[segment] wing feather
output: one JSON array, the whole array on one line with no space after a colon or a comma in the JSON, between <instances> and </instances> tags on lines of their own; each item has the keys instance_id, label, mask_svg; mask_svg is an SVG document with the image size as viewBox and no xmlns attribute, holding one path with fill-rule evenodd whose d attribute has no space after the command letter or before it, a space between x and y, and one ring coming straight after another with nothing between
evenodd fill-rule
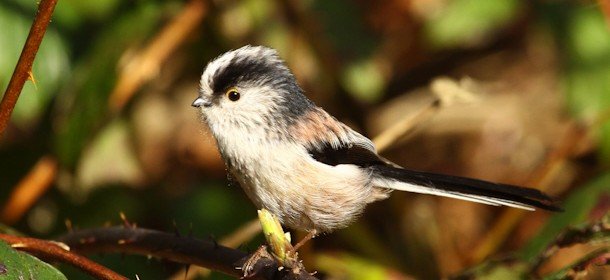
<instances>
[{"instance_id":1,"label":"wing feather","mask_svg":"<svg viewBox=\"0 0 610 280\"><path fill-rule=\"evenodd\" d=\"M373 183L379 186L398 190L449 197L497 206L502 205L528 210L534 210L534 207L554 211L562 211L550 197L538 190L511 185L495 183L474 179L405 169L397 166L381 157L366 144L354 143L337 146L327 143L308 149L309 154L316 160L325 164L333 166L344 164L351 164L371 170L374 178Z\"/></svg>"}]
</instances>

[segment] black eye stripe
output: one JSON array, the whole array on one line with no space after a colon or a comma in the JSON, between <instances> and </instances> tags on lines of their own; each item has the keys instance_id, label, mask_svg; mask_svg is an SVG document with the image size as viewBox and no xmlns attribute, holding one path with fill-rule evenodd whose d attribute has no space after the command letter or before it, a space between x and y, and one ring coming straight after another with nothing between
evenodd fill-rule
<instances>
[{"instance_id":1,"label":"black eye stripe","mask_svg":"<svg viewBox=\"0 0 610 280\"><path fill-rule=\"evenodd\" d=\"M210 70L208 85L212 93L212 99L219 103L222 99L229 99L227 102L232 102L227 94L229 90L238 88L241 89L251 89L266 88L273 90L263 92L253 91L253 95L262 94L271 94L276 103L274 107L286 122L287 126L315 105L303 95L303 91L298 85L294 77L283 61L278 56L276 52L263 47L256 47L259 49L255 51L246 46L243 50L237 50L224 55L231 55L231 58L221 56L217 59L223 60L216 65L214 71ZM238 102L242 102L241 97L242 92L237 91L241 94Z\"/></svg>"},{"instance_id":2,"label":"black eye stripe","mask_svg":"<svg viewBox=\"0 0 610 280\"><path fill-rule=\"evenodd\" d=\"M212 88L215 93L223 93L231 87L241 83L246 83L250 82L259 83L274 77L280 77L286 69L282 69L281 64L277 65L270 63L266 60L248 57L246 58L240 58L234 57L225 68L218 70L214 75Z\"/></svg>"}]
</instances>

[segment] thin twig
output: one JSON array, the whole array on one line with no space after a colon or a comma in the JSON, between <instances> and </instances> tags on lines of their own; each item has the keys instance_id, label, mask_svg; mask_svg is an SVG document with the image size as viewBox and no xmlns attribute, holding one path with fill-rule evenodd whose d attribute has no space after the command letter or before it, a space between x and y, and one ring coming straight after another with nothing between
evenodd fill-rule
<instances>
[{"instance_id":1,"label":"thin twig","mask_svg":"<svg viewBox=\"0 0 610 280\"><path fill-rule=\"evenodd\" d=\"M23 215L38 199L48 188L55 179L57 172L57 164L56 160L49 156L43 156L32 169L18 184L13 190L1 213L1 221L7 224L12 224L18 221Z\"/></svg>"},{"instance_id":2,"label":"thin twig","mask_svg":"<svg viewBox=\"0 0 610 280\"><path fill-rule=\"evenodd\" d=\"M115 87L109 98L110 107L115 111L120 110L131 98L141 85L155 76L160 68L160 66L179 45L184 42L187 37L202 22L207 10L206 5L203 0L192 0L183 9L154 39L150 45L137 56L128 62L128 64L122 69Z\"/></svg>"},{"instance_id":3,"label":"thin twig","mask_svg":"<svg viewBox=\"0 0 610 280\"><path fill-rule=\"evenodd\" d=\"M70 246L73 250L84 253L118 253L137 254L159 258L179 263L199 265L236 277L241 277L243 273L240 268L243 263L249 259L249 255L242 251L226 247L212 241L208 241L142 228L108 227L76 231L69 233L59 238L60 241ZM251 279L316 279L305 272L298 275L291 274L290 270L280 270L276 262L268 258L260 258L254 267L256 273Z\"/></svg>"},{"instance_id":4,"label":"thin twig","mask_svg":"<svg viewBox=\"0 0 610 280\"><path fill-rule=\"evenodd\" d=\"M373 141L379 153L383 152L403 136L412 131L415 127L431 117L437 112L440 107L440 102L438 99L429 103L418 111L412 114L406 116L384 131L374 138Z\"/></svg>"},{"instance_id":5,"label":"thin twig","mask_svg":"<svg viewBox=\"0 0 610 280\"><path fill-rule=\"evenodd\" d=\"M378 152L381 153L390 147L403 137L414 130L418 126L431 119L442 109L448 107L457 102L464 103L472 103L479 99L476 93L471 92L464 84L470 80L464 79L458 81L444 77L440 77L433 80L429 85L430 93L433 97L430 101L423 105L415 112L406 115L402 118L398 120L391 126L376 136L373 140Z\"/></svg>"},{"instance_id":6,"label":"thin twig","mask_svg":"<svg viewBox=\"0 0 610 280\"><path fill-rule=\"evenodd\" d=\"M587 139L587 135L583 128L575 123L571 123L557 147L550 153L545 162L537 171L527 183L528 186L534 186L543 191L549 187L553 178L557 176L562 167L568 160L575 150L581 146L581 143ZM470 259L470 263L478 263L496 250L506 239L521 219L525 216L526 212L521 210L511 209L507 209L502 214L492 228L472 252Z\"/></svg>"},{"instance_id":7,"label":"thin twig","mask_svg":"<svg viewBox=\"0 0 610 280\"><path fill-rule=\"evenodd\" d=\"M10 244L13 248L31 253L47 260L57 261L71 265L98 279L119 280L124 280L128 279L105 267L73 252L61 245L53 242L27 237L20 237L4 234L0 234L0 239L5 241Z\"/></svg>"},{"instance_id":8,"label":"thin twig","mask_svg":"<svg viewBox=\"0 0 610 280\"><path fill-rule=\"evenodd\" d=\"M37 14L32 25L19 59L10 81L0 104L0 137L4 133L15 105L19 97L25 82L30 76L34 59L41 43L55 7L57 0L41 0L39 5Z\"/></svg>"}]
</instances>

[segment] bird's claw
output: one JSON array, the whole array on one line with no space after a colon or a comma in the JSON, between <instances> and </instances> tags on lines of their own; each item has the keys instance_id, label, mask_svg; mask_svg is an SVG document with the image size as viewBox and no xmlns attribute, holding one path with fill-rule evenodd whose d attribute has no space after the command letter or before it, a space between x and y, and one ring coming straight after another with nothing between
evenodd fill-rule
<instances>
[{"instance_id":1,"label":"bird's claw","mask_svg":"<svg viewBox=\"0 0 610 280\"><path fill-rule=\"evenodd\" d=\"M257 250L248 257L240 268L243 272L243 276L239 279L246 279L250 278L254 276L258 273L258 270L255 271L256 264L263 258L274 259L271 255L267 250L267 245L261 245Z\"/></svg>"}]
</instances>

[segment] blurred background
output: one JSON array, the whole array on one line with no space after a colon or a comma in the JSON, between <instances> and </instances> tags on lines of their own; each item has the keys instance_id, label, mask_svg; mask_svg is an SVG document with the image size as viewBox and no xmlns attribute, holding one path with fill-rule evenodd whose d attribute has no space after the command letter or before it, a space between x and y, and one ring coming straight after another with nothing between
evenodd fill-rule
<instances>
[{"instance_id":1,"label":"blurred background","mask_svg":"<svg viewBox=\"0 0 610 280\"><path fill-rule=\"evenodd\" d=\"M364 215L349 228L317 238L300 252L309 270L337 279L430 279L458 275L471 266L486 267L476 272L494 279L512 279L525 271L522 264L533 261L564 227L600 220L610 207L610 9L609 1L434 0L330 1L204 0L176 1L60 0L35 62L32 81L26 83L7 130L0 140L0 198L2 202L2 223L33 237L52 238L75 228L87 228L122 223L119 212L137 226L219 240L240 231L256 217L256 210L238 186L229 184L213 139L190 104L197 95L198 80L206 63L221 53L248 44L276 47L312 100L348 125L377 141L384 156L409 168L541 188L563 202L565 213L527 212L429 196L395 192L390 199L370 205ZM36 1L4 0L0 4L0 90L6 88L36 11ZM139 275L141 279L184 278L184 266L138 256L103 255L93 258L124 275ZM565 267L605 244L584 244L560 250L537 271L546 276ZM244 250L253 250L263 242L261 235L248 234L234 245ZM605 269L596 267L589 270L588 279L603 279L610 276ZM59 267L71 279L82 279L87 276L66 266ZM216 272L209 276L188 270L198 278L226 279ZM429 105L440 98L440 108Z\"/></svg>"}]
</instances>

